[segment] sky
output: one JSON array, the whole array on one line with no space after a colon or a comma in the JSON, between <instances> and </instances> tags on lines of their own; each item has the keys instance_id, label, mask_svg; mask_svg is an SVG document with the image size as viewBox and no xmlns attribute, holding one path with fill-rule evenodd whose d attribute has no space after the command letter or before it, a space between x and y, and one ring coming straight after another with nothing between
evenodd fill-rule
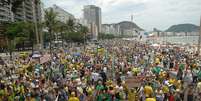
<instances>
[{"instance_id":1,"label":"sky","mask_svg":"<svg viewBox=\"0 0 201 101\"><path fill-rule=\"evenodd\" d=\"M137 25L146 30L149 31L153 30L153 28L156 28L160 30L165 30L169 28L170 26L178 24L191 23L191 24L200 25L201 13L201 0L41 0L44 4L45 8L49 7L55 4L59 6L68 12L72 14L77 18L82 18L83 14L83 6L86 5L95 5L100 7L102 11L102 23L104 24L117 23L123 21L131 21L131 15L133 15L133 20Z\"/></svg>"}]
</instances>

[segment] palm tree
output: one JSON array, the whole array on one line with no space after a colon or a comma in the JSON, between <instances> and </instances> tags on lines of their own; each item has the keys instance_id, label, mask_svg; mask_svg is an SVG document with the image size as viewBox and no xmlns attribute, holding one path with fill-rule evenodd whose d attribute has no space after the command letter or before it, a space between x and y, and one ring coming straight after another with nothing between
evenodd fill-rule
<instances>
[{"instance_id":1,"label":"palm tree","mask_svg":"<svg viewBox=\"0 0 201 101\"><path fill-rule=\"evenodd\" d=\"M79 32L82 34L84 34L84 48L85 50L86 40L86 36L89 31L87 27L80 24L78 24L79 28L80 28Z\"/></svg>"},{"instance_id":2,"label":"palm tree","mask_svg":"<svg viewBox=\"0 0 201 101\"><path fill-rule=\"evenodd\" d=\"M67 28L68 32L75 32L76 31L76 27L75 23L73 19L69 19L67 22Z\"/></svg>"},{"instance_id":3,"label":"palm tree","mask_svg":"<svg viewBox=\"0 0 201 101\"><path fill-rule=\"evenodd\" d=\"M16 23L11 23L6 26L6 32L4 33L6 37L8 40L8 47L10 55L10 59L12 59L12 53L15 48L16 44L23 41L24 40L26 36L23 32L24 22L14 22Z\"/></svg>"},{"instance_id":4,"label":"palm tree","mask_svg":"<svg viewBox=\"0 0 201 101\"><path fill-rule=\"evenodd\" d=\"M32 1L33 3L33 16L34 20L35 32L36 37L37 47L40 43L39 39L40 40L39 36L40 38L38 28L38 22L36 18L37 18L36 11L36 5L40 2L38 0L34 0Z\"/></svg>"},{"instance_id":5,"label":"palm tree","mask_svg":"<svg viewBox=\"0 0 201 101\"><path fill-rule=\"evenodd\" d=\"M50 51L52 54L52 40L54 40L54 34L56 30L57 23L58 23L56 19L57 15L58 14L54 12L52 8L51 8L45 11L45 19L44 23L45 27L48 31L50 38Z\"/></svg>"},{"instance_id":6,"label":"palm tree","mask_svg":"<svg viewBox=\"0 0 201 101\"><path fill-rule=\"evenodd\" d=\"M67 21L66 22L64 25L64 27L65 33L63 33L63 37L66 41L70 41L70 45L71 44L72 38L70 37L72 33L73 34L75 31L76 33L76 27L75 23L73 19L70 19Z\"/></svg>"},{"instance_id":7,"label":"palm tree","mask_svg":"<svg viewBox=\"0 0 201 101\"><path fill-rule=\"evenodd\" d=\"M62 22L58 22L57 27L57 33L61 34L62 43L62 47L64 47L64 44L65 34L68 29L68 25L67 27L66 24Z\"/></svg>"},{"instance_id":8,"label":"palm tree","mask_svg":"<svg viewBox=\"0 0 201 101\"><path fill-rule=\"evenodd\" d=\"M33 52L33 48L35 43L36 43L36 38L34 37L36 37L34 28L34 26L35 28L34 23L30 22L26 22L24 27L24 31L23 31L26 35L26 39L30 41L28 42L31 42L32 47L31 45L32 49L32 53Z\"/></svg>"}]
</instances>

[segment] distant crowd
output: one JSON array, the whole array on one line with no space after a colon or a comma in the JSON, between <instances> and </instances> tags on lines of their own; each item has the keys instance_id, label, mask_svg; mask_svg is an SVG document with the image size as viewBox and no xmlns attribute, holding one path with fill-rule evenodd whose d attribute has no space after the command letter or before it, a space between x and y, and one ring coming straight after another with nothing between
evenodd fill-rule
<instances>
[{"instance_id":1,"label":"distant crowd","mask_svg":"<svg viewBox=\"0 0 201 101\"><path fill-rule=\"evenodd\" d=\"M42 52L38 52L37 55L21 54L12 60L8 60L0 59L0 101L201 101L201 61L198 55L187 51L178 47L169 46L157 47L142 42L132 41L119 40L111 40L101 41L95 44L91 44L84 47L79 47L61 48L51 52L48 50ZM41 62L40 58L44 56L45 54L50 56L45 62ZM134 81L129 83L128 79Z\"/></svg>"}]
</instances>

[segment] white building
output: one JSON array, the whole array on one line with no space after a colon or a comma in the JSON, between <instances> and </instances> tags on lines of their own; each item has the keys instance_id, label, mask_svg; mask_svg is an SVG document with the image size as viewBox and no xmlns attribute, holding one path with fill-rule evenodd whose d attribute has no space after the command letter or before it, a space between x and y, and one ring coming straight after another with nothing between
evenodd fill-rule
<instances>
[{"instance_id":1,"label":"white building","mask_svg":"<svg viewBox=\"0 0 201 101\"><path fill-rule=\"evenodd\" d=\"M108 34L112 34L116 36L134 37L133 36L135 37L139 35L140 35L140 31L142 31L142 29L135 24L135 23L127 21L123 21L123 22L111 24L103 24L102 27L102 33Z\"/></svg>"},{"instance_id":2,"label":"white building","mask_svg":"<svg viewBox=\"0 0 201 101\"><path fill-rule=\"evenodd\" d=\"M119 36L121 34L120 29L120 25L116 24L103 24L102 27L102 31L100 32L107 34L114 34L112 35Z\"/></svg>"},{"instance_id":3,"label":"white building","mask_svg":"<svg viewBox=\"0 0 201 101\"><path fill-rule=\"evenodd\" d=\"M75 20L75 18L72 14L68 12L56 5L53 5L53 7L51 7L56 14L57 12L57 17L56 18L57 20L65 23L70 19ZM49 7L48 9L50 9Z\"/></svg>"}]
</instances>

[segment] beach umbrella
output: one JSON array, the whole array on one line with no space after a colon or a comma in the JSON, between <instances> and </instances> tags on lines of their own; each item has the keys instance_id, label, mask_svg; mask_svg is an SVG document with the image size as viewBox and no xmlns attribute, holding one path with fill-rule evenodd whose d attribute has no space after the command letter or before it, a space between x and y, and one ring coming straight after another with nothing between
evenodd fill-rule
<instances>
[{"instance_id":1,"label":"beach umbrella","mask_svg":"<svg viewBox=\"0 0 201 101\"><path fill-rule=\"evenodd\" d=\"M39 51L34 51L32 57L33 58L38 58L42 56Z\"/></svg>"}]
</instances>

